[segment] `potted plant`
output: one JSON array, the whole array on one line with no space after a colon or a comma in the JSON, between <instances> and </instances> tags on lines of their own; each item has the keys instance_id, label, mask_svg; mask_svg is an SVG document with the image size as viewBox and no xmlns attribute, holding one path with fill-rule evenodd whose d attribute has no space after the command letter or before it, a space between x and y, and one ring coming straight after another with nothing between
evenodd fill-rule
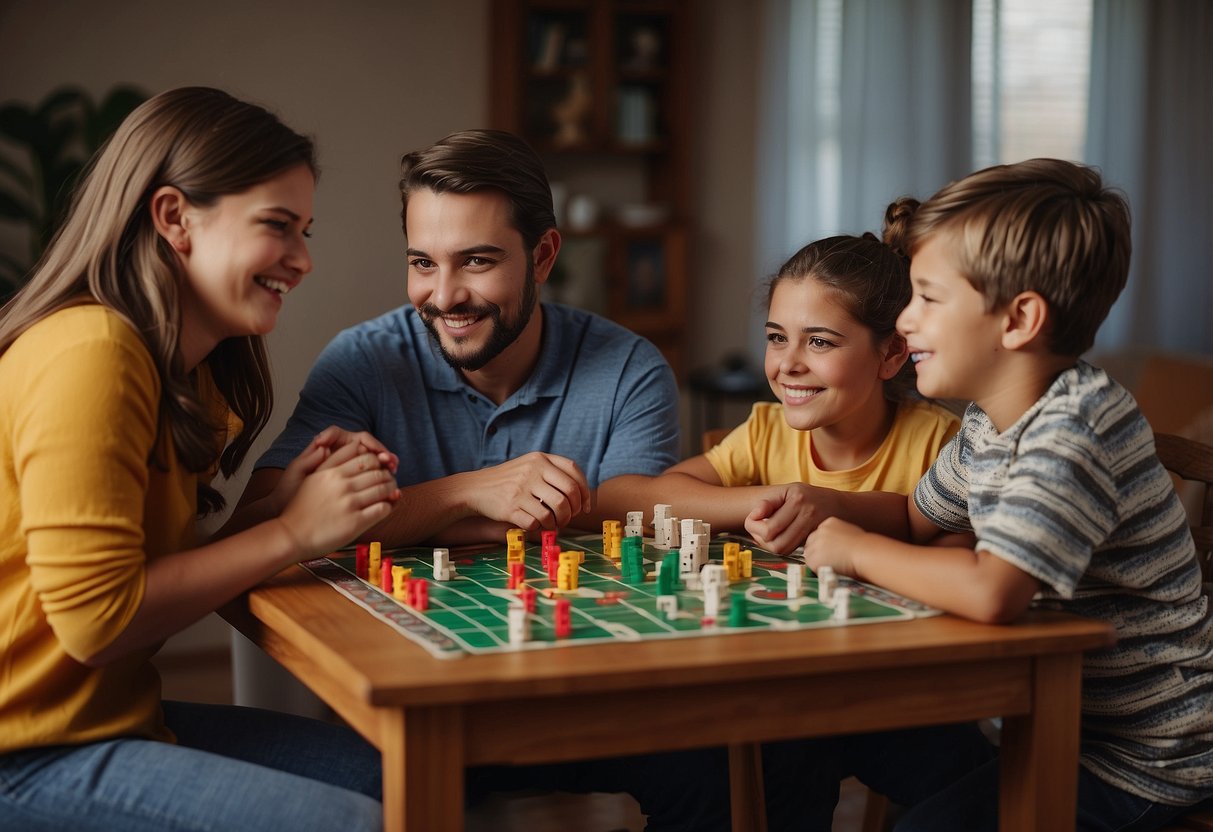
<instances>
[{"instance_id":1,"label":"potted plant","mask_svg":"<svg viewBox=\"0 0 1213 832\"><path fill-rule=\"evenodd\" d=\"M148 97L141 91L131 86L119 86L110 91L98 105L88 93L78 87L64 87L51 91L37 107L14 102L0 106L0 136L4 141L0 154L0 220L25 226L29 243L25 251L0 250L0 296L8 296L23 283L52 237L65 214L74 185L86 163L129 113Z\"/></svg>"}]
</instances>

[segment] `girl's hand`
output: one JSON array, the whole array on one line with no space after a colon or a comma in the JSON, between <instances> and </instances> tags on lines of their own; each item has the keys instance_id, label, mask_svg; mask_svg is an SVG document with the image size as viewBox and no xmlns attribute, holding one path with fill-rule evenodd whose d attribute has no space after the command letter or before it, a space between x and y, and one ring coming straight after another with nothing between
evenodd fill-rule
<instances>
[{"instance_id":1,"label":"girl's hand","mask_svg":"<svg viewBox=\"0 0 1213 832\"><path fill-rule=\"evenodd\" d=\"M304 476L291 500L279 517L299 549L297 561L328 553L354 539L362 532L385 518L400 495L392 472L395 457L389 453L367 451L360 442L349 442L326 454L322 464Z\"/></svg>"},{"instance_id":2,"label":"girl's hand","mask_svg":"<svg viewBox=\"0 0 1213 832\"><path fill-rule=\"evenodd\" d=\"M852 577L857 577L852 555L862 544L862 539L867 533L859 527L837 518L831 517L822 521L815 531L810 534L804 545L804 561L814 573L818 573L821 567L830 566L837 574Z\"/></svg>"},{"instance_id":3,"label":"girl's hand","mask_svg":"<svg viewBox=\"0 0 1213 832\"><path fill-rule=\"evenodd\" d=\"M759 502L745 519L745 530L762 547L779 554L788 554L795 550L816 527L831 513L826 506L830 492L826 489L818 488L801 483L791 483L773 487L769 495Z\"/></svg>"},{"instance_id":4,"label":"girl's hand","mask_svg":"<svg viewBox=\"0 0 1213 832\"><path fill-rule=\"evenodd\" d=\"M366 432L351 432L336 426L330 426L317 435L309 444L288 466L269 497L275 507L274 514L279 514L291 500L306 477L314 472L332 464L334 452L350 446L356 446L363 450L377 455L381 465L394 474L398 465L398 458L373 436Z\"/></svg>"}]
</instances>

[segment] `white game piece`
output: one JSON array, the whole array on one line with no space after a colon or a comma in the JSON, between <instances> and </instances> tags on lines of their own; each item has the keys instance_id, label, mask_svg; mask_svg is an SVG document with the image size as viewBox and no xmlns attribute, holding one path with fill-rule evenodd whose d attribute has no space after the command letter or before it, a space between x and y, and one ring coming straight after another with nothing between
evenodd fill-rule
<instances>
[{"instance_id":1,"label":"white game piece","mask_svg":"<svg viewBox=\"0 0 1213 832\"><path fill-rule=\"evenodd\" d=\"M832 617L836 620L848 620L850 617L850 599L851 593L849 589L839 587L835 589L832 597L833 605L833 610Z\"/></svg>"},{"instance_id":2,"label":"white game piece","mask_svg":"<svg viewBox=\"0 0 1213 832\"><path fill-rule=\"evenodd\" d=\"M786 596L789 600L794 599L798 599L802 595L803 577L804 572L803 568L800 564L790 563L787 566L787 585Z\"/></svg>"},{"instance_id":3,"label":"white game piece","mask_svg":"<svg viewBox=\"0 0 1213 832\"><path fill-rule=\"evenodd\" d=\"M456 570L450 565L449 549L444 548L435 548L433 551L433 577L435 581L447 581L451 580Z\"/></svg>"},{"instance_id":4,"label":"white game piece","mask_svg":"<svg viewBox=\"0 0 1213 832\"><path fill-rule=\"evenodd\" d=\"M835 591L837 587L837 580L833 568L828 566L823 566L818 573L818 601L825 604L831 603Z\"/></svg>"},{"instance_id":5,"label":"white game piece","mask_svg":"<svg viewBox=\"0 0 1213 832\"><path fill-rule=\"evenodd\" d=\"M678 609L678 600L676 595L660 595L656 597L656 607L657 611L664 613L667 619L672 619L676 616Z\"/></svg>"},{"instance_id":6,"label":"white game piece","mask_svg":"<svg viewBox=\"0 0 1213 832\"><path fill-rule=\"evenodd\" d=\"M511 604L507 610L509 643L515 645L525 643L531 639L531 622L525 607L519 604Z\"/></svg>"},{"instance_id":7,"label":"white game piece","mask_svg":"<svg viewBox=\"0 0 1213 832\"><path fill-rule=\"evenodd\" d=\"M715 596L718 603L727 592L728 584L727 570L722 564L713 563L703 566L699 572L706 605L709 596Z\"/></svg>"},{"instance_id":8,"label":"white game piece","mask_svg":"<svg viewBox=\"0 0 1213 832\"><path fill-rule=\"evenodd\" d=\"M719 595L715 592L705 592L704 597L704 618L717 618L719 613L720 599Z\"/></svg>"}]
</instances>

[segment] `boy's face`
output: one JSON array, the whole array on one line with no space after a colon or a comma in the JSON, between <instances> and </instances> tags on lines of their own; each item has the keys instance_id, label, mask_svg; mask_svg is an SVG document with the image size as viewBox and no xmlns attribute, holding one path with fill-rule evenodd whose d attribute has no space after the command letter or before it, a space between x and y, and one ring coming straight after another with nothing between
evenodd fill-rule
<instances>
[{"instance_id":1,"label":"boy's face","mask_svg":"<svg viewBox=\"0 0 1213 832\"><path fill-rule=\"evenodd\" d=\"M910 303L898 317L897 329L906 339L916 372L918 392L933 398L953 398L980 401L992 392L991 365L1003 349L1001 338L1001 314L986 311L984 298L957 269L949 253L952 242L948 234L936 234L928 239L913 255L910 272L914 293Z\"/></svg>"}]
</instances>

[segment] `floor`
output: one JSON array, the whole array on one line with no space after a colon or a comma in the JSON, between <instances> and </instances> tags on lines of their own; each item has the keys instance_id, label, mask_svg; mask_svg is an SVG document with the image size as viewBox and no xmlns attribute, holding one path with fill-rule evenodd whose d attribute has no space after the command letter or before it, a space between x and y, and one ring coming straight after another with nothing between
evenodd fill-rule
<instances>
[{"instance_id":1,"label":"floor","mask_svg":"<svg viewBox=\"0 0 1213 832\"><path fill-rule=\"evenodd\" d=\"M624 795L593 794L589 795L545 795L495 796L469 813L466 829L470 832L566 832L571 828L582 832L640 832L644 827L644 818L631 798ZM161 672L164 698L218 704L231 704L233 696L230 653L225 649L208 649L191 653L158 658L156 663ZM866 791L862 786L852 780L844 782L834 824L834 832L861 832Z\"/></svg>"}]
</instances>

